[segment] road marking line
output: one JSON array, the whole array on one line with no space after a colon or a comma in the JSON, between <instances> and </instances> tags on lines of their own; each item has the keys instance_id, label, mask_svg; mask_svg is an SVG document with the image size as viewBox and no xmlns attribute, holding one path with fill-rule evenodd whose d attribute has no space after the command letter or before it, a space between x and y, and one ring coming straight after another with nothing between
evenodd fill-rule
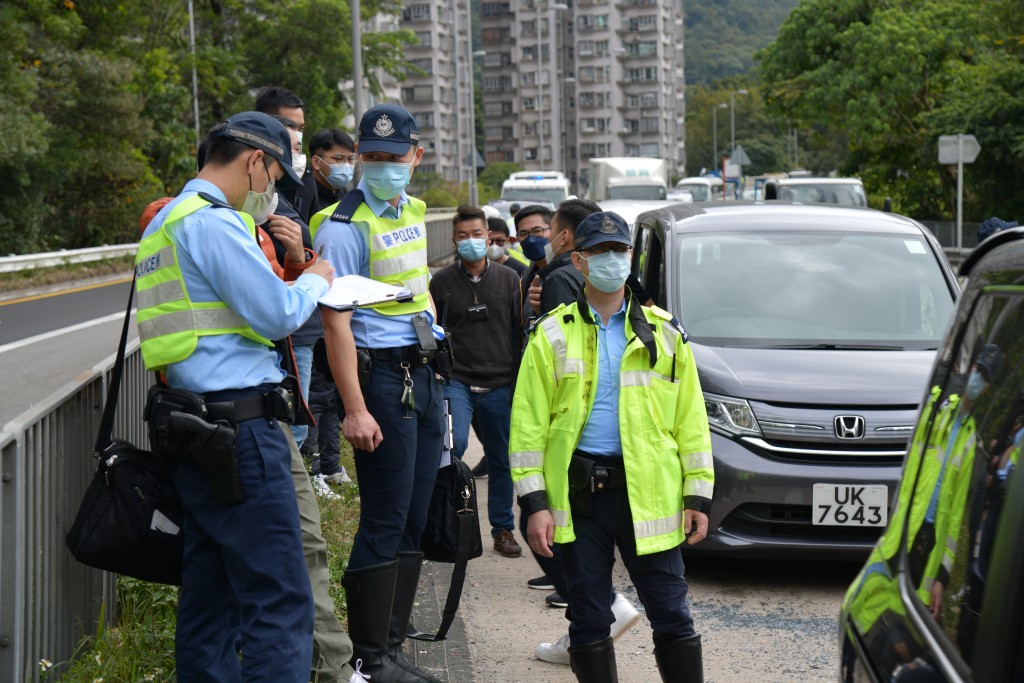
<instances>
[{"instance_id":1,"label":"road marking line","mask_svg":"<svg viewBox=\"0 0 1024 683\"><path fill-rule=\"evenodd\" d=\"M121 284L131 282L133 278L124 278L120 279L87 285L69 289L65 289L28 296L22 298L0 301L0 307L12 304L29 302L42 299L99 288L102 287Z\"/></svg>"},{"instance_id":2,"label":"road marking line","mask_svg":"<svg viewBox=\"0 0 1024 683\"><path fill-rule=\"evenodd\" d=\"M104 317L95 319L64 328L48 332L4 345L0 345L0 354L32 344L48 340L58 336L64 335L79 331L96 325L124 319L124 315L120 313L115 313Z\"/></svg>"}]
</instances>

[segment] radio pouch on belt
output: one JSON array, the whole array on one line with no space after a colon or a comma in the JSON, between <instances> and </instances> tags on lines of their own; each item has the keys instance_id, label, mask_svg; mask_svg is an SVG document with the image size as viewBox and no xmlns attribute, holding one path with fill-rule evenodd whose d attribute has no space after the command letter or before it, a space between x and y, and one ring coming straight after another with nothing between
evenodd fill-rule
<instances>
[{"instance_id":1,"label":"radio pouch on belt","mask_svg":"<svg viewBox=\"0 0 1024 683\"><path fill-rule=\"evenodd\" d=\"M589 516L592 508L592 487L595 463L594 461L574 454L571 459L568 471L570 507L573 515Z\"/></svg>"},{"instance_id":2,"label":"radio pouch on belt","mask_svg":"<svg viewBox=\"0 0 1024 683\"><path fill-rule=\"evenodd\" d=\"M426 317L422 315L417 315L412 318L412 323L417 336L419 349L421 353L432 355L437 349L437 342L434 336L432 328Z\"/></svg>"}]
</instances>

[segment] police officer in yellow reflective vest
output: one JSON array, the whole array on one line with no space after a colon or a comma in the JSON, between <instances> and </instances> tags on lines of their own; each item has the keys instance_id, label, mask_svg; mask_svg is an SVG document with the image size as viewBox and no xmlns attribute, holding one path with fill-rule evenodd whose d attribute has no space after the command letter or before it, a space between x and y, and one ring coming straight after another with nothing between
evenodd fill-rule
<instances>
[{"instance_id":1,"label":"police officer in yellow reflective vest","mask_svg":"<svg viewBox=\"0 0 1024 683\"><path fill-rule=\"evenodd\" d=\"M167 388L153 392L146 413L155 450L171 455L171 469L185 508L183 574L176 629L176 671L178 681L298 683L309 681L314 617L310 581L304 561L296 494L290 470L293 442L286 423L294 403L281 384L285 377L271 340L286 337L308 318L334 277L328 262L313 263L291 287L275 275L256 241L254 222L263 222L276 186L284 188L301 185L291 163L291 140L283 125L265 113L243 112L214 127L208 135L206 166L149 224L140 243L137 261L138 324L145 367L165 373Z\"/></svg>"},{"instance_id":2,"label":"police officer in yellow reflective vest","mask_svg":"<svg viewBox=\"0 0 1024 683\"><path fill-rule=\"evenodd\" d=\"M714 480L709 429L696 367L682 327L665 310L641 306L623 285L630 272L631 240L626 222L613 212L597 212L585 217L576 230L572 261L585 277L584 293L577 302L556 308L536 324L522 362L513 402L510 459L522 513L529 515L527 539L537 554L551 556L550 544L558 542L569 587L569 657L577 680L586 683L617 682L613 642L609 635L614 618L609 603L615 546L620 552L652 625L656 660L663 681L695 683L703 680L701 647L686 602L687 587L679 545L697 543L706 536Z\"/></svg>"},{"instance_id":3,"label":"police officer in yellow reflective vest","mask_svg":"<svg viewBox=\"0 0 1024 683\"><path fill-rule=\"evenodd\" d=\"M396 104L372 106L361 118L356 147L362 166L362 180L341 202L318 213L310 220L315 245L342 275L358 275L409 289L412 300L344 312L323 309L323 321L330 366L341 399L342 433L353 446L360 497L360 520L342 583L347 595L349 633L354 645L354 656L374 683L412 683L438 680L412 664L402 651L413 606L423 554L419 549L442 447L443 427L442 387L434 372L443 350L443 333L434 323L434 308L429 296L424 203L404 191L423 154L416 122L410 113Z\"/></svg>"}]
</instances>

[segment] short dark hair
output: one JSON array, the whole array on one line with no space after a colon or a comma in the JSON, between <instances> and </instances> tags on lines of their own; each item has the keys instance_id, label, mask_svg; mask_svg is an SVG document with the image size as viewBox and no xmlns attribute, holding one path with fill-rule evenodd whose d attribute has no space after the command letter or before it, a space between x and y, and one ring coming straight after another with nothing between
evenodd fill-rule
<instances>
[{"instance_id":1,"label":"short dark hair","mask_svg":"<svg viewBox=\"0 0 1024 683\"><path fill-rule=\"evenodd\" d=\"M461 223L478 219L483 222L485 229L488 225L486 214L479 207L468 205L462 205L456 208L456 212L452 220L453 230Z\"/></svg>"},{"instance_id":2,"label":"short dark hair","mask_svg":"<svg viewBox=\"0 0 1024 683\"><path fill-rule=\"evenodd\" d=\"M282 123L285 127L295 131L299 131L299 125L293 120L278 114L271 114L272 117Z\"/></svg>"},{"instance_id":3,"label":"short dark hair","mask_svg":"<svg viewBox=\"0 0 1024 683\"><path fill-rule=\"evenodd\" d=\"M491 232L500 232L508 236L510 235L510 230L506 221L499 217L488 217L487 220L488 230Z\"/></svg>"},{"instance_id":4,"label":"short dark hair","mask_svg":"<svg viewBox=\"0 0 1024 683\"><path fill-rule=\"evenodd\" d=\"M533 204L521 208L514 214L514 221L517 231L521 220L533 215L541 215L549 226L554 213L548 208L542 205Z\"/></svg>"},{"instance_id":5,"label":"short dark hair","mask_svg":"<svg viewBox=\"0 0 1024 683\"><path fill-rule=\"evenodd\" d=\"M309 144L309 150L312 155L320 155L333 147L339 146L351 150L355 149L354 143L351 137L343 130L336 128L327 128L317 131L311 138Z\"/></svg>"},{"instance_id":6,"label":"short dark hair","mask_svg":"<svg viewBox=\"0 0 1024 683\"><path fill-rule=\"evenodd\" d=\"M222 135L214 135L226 127L227 121L222 121L211 128L208 132L201 148L205 148L205 152L199 155L198 164L200 171L206 165L223 166L231 163L241 155L251 151L256 148Z\"/></svg>"},{"instance_id":7,"label":"short dark hair","mask_svg":"<svg viewBox=\"0 0 1024 683\"><path fill-rule=\"evenodd\" d=\"M261 112L273 115L279 113L281 108L295 108L304 109L304 103L295 93L283 87L271 86L266 86L257 93L255 104L255 110Z\"/></svg>"},{"instance_id":8,"label":"short dark hair","mask_svg":"<svg viewBox=\"0 0 1024 683\"><path fill-rule=\"evenodd\" d=\"M559 219L559 223L567 226L575 233L576 229L583 220L583 219L592 214L602 211L599 205L592 201L578 198L565 200L559 204L555 217Z\"/></svg>"}]
</instances>

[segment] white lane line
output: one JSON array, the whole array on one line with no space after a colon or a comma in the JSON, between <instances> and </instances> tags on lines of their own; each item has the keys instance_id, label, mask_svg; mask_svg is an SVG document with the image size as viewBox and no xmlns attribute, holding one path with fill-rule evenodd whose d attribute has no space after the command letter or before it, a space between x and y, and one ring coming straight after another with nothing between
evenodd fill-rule
<instances>
[{"instance_id":1,"label":"white lane line","mask_svg":"<svg viewBox=\"0 0 1024 683\"><path fill-rule=\"evenodd\" d=\"M51 339L60 336L72 333L97 325L124 319L124 314L120 313L115 313L104 317L95 319L64 328L48 332L4 345L0 345L0 354L29 345Z\"/></svg>"}]
</instances>

